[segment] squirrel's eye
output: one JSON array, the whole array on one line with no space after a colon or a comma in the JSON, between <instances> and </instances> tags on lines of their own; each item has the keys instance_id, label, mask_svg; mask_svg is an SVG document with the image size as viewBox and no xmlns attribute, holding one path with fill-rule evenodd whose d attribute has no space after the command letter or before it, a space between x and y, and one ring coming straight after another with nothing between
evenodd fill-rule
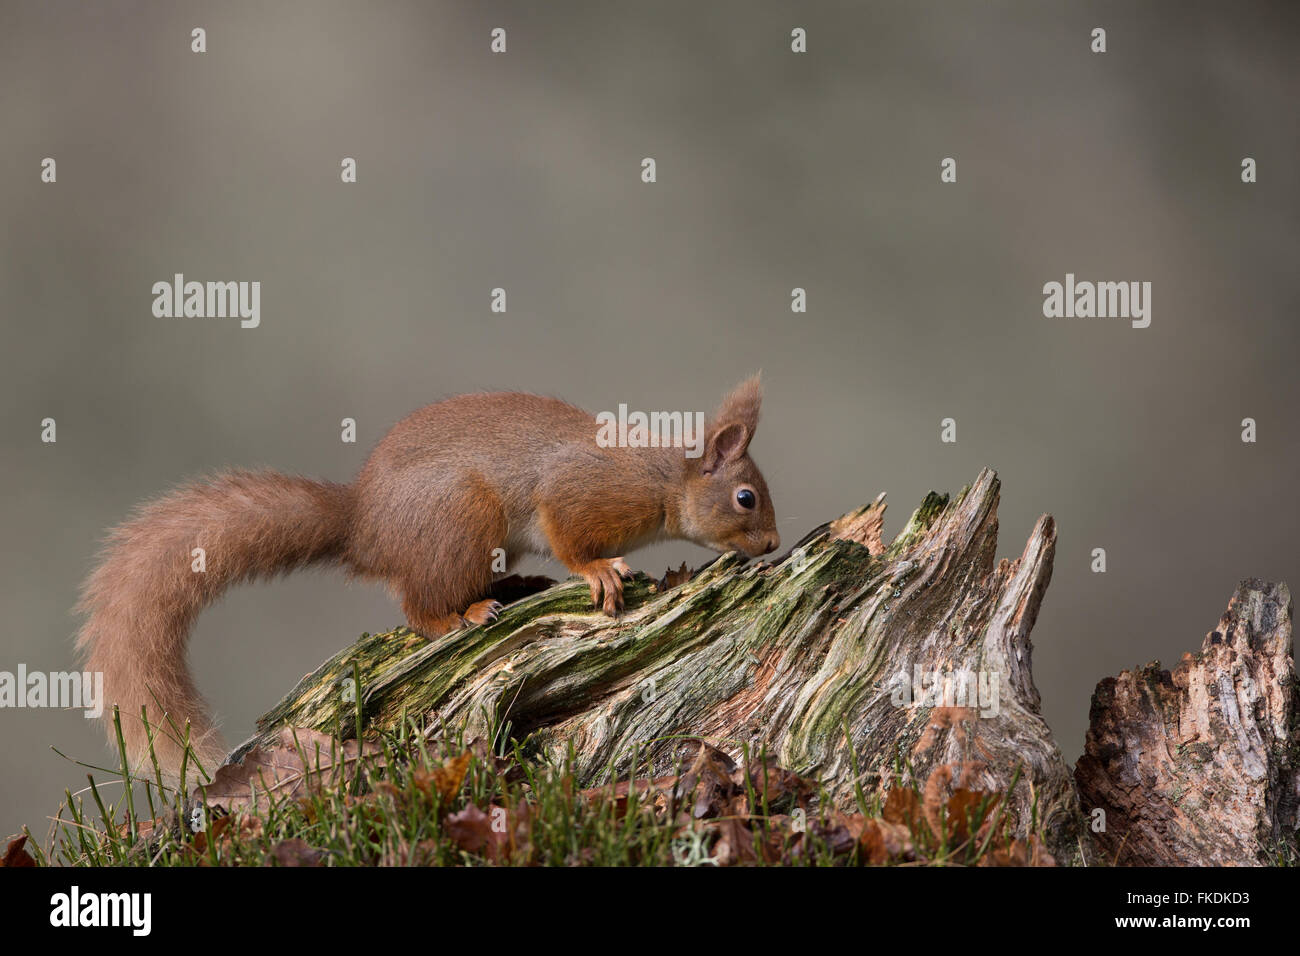
<instances>
[{"instance_id":1,"label":"squirrel's eye","mask_svg":"<svg viewBox=\"0 0 1300 956\"><path fill-rule=\"evenodd\" d=\"M755 507L756 499L753 491L746 489L741 489L736 492L736 501L742 508L751 509Z\"/></svg>"}]
</instances>

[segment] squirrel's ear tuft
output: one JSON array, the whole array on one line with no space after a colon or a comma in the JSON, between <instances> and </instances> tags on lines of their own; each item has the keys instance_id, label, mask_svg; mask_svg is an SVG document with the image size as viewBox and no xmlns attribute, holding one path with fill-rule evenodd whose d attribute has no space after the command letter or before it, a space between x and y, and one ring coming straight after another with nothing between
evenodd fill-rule
<instances>
[{"instance_id":1,"label":"squirrel's ear tuft","mask_svg":"<svg viewBox=\"0 0 1300 956\"><path fill-rule=\"evenodd\" d=\"M757 374L739 385L724 398L709 424L701 467L706 474L712 473L725 461L736 461L744 456L756 429L761 405L761 381Z\"/></svg>"},{"instance_id":2,"label":"squirrel's ear tuft","mask_svg":"<svg viewBox=\"0 0 1300 956\"><path fill-rule=\"evenodd\" d=\"M715 430L732 423L738 423L744 425L749 436L753 435L756 429L759 417L762 395L760 372L741 383L726 396L715 413L712 422Z\"/></svg>"}]
</instances>

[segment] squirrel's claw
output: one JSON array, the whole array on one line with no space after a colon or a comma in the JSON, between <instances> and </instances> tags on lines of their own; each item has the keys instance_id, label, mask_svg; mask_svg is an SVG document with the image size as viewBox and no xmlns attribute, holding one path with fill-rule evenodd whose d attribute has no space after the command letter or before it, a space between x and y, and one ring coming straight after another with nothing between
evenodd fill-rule
<instances>
[{"instance_id":1,"label":"squirrel's claw","mask_svg":"<svg viewBox=\"0 0 1300 956\"><path fill-rule=\"evenodd\" d=\"M487 599L473 604L467 609L462 616L469 624L482 625L488 624L497 620L500 612L504 606L501 602L491 599Z\"/></svg>"},{"instance_id":2,"label":"squirrel's claw","mask_svg":"<svg viewBox=\"0 0 1300 956\"><path fill-rule=\"evenodd\" d=\"M601 609L607 616L616 617L624 609L623 592L623 579L632 577L634 573L621 556L611 559L600 559L589 563L581 573L589 584L593 606Z\"/></svg>"}]
</instances>

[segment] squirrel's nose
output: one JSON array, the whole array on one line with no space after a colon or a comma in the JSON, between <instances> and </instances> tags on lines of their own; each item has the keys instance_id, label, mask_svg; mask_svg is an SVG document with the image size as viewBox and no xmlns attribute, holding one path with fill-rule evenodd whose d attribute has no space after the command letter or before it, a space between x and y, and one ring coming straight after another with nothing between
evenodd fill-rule
<instances>
[{"instance_id":1,"label":"squirrel's nose","mask_svg":"<svg viewBox=\"0 0 1300 956\"><path fill-rule=\"evenodd\" d=\"M764 541L764 549L762 553L767 554L779 549L780 541L779 535L775 531L765 536Z\"/></svg>"}]
</instances>

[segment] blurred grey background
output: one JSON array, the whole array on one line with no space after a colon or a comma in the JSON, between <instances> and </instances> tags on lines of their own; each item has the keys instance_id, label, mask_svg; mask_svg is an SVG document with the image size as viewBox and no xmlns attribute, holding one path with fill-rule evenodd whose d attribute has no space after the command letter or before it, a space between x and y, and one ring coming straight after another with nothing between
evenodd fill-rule
<instances>
[{"instance_id":1,"label":"blurred grey background","mask_svg":"<svg viewBox=\"0 0 1300 956\"><path fill-rule=\"evenodd\" d=\"M464 390L503 387L558 394L588 408L709 409L729 386L759 367L767 380L765 419L751 450L769 478L785 541L887 490L892 535L927 490L957 491L987 463L1003 478L1000 554L1017 557L1038 514L1054 513L1061 528L1054 577L1032 640L1044 712L1068 758L1079 755L1095 682L1126 667L1196 649L1243 576L1299 582L1297 480L1297 7L1214 3L341 3L1 2L0 7L0 332L0 536L0 670L74 668L75 596L104 532L140 500L210 469L263 465L346 481L389 425L418 406ZM402 621L387 594L326 571L236 591L199 621L191 662L232 743L308 669L358 636ZM0 710L0 835L27 824L42 837L65 787L85 785L84 771L50 749L96 764L110 760L97 724L75 712ZM154 318L151 285L180 271L192 279L261 281L261 328L226 320ZM1082 279L1152 281L1153 321L1044 319L1042 286L1070 272ZM632 563L650 572L709 553L680 543L639 553ZM489 52L489 30L507 28L508 54ZM489 312L489 291L507 288L509 313ZM957 419L958 444L940 444L939 421ZM341 158L357 158L359 182L340 183ZM807 29L809 53L790 53L791 28ZM341 418L358 420L358 444L339 441ZM1109 573L1090 573L1092 548L1107 548ZM790 313L793 287L808 289L808 314ZM958 160L958 183L940 184L942 158ZM1258 160L1258 184L1239 181L1244 156ZM1240 421L1257 419L1259 443L1240 442ZM1092 27L1107 29L1108 53L1090 52ZM640 183L644 156L658 160L658 183ZM58 420L57 445L39 441L44 417ZM58 184L39 181L45 156L57 159ZM194 26L206 28L208 53L190 52Z\"/></svg>"}]
</instances>

